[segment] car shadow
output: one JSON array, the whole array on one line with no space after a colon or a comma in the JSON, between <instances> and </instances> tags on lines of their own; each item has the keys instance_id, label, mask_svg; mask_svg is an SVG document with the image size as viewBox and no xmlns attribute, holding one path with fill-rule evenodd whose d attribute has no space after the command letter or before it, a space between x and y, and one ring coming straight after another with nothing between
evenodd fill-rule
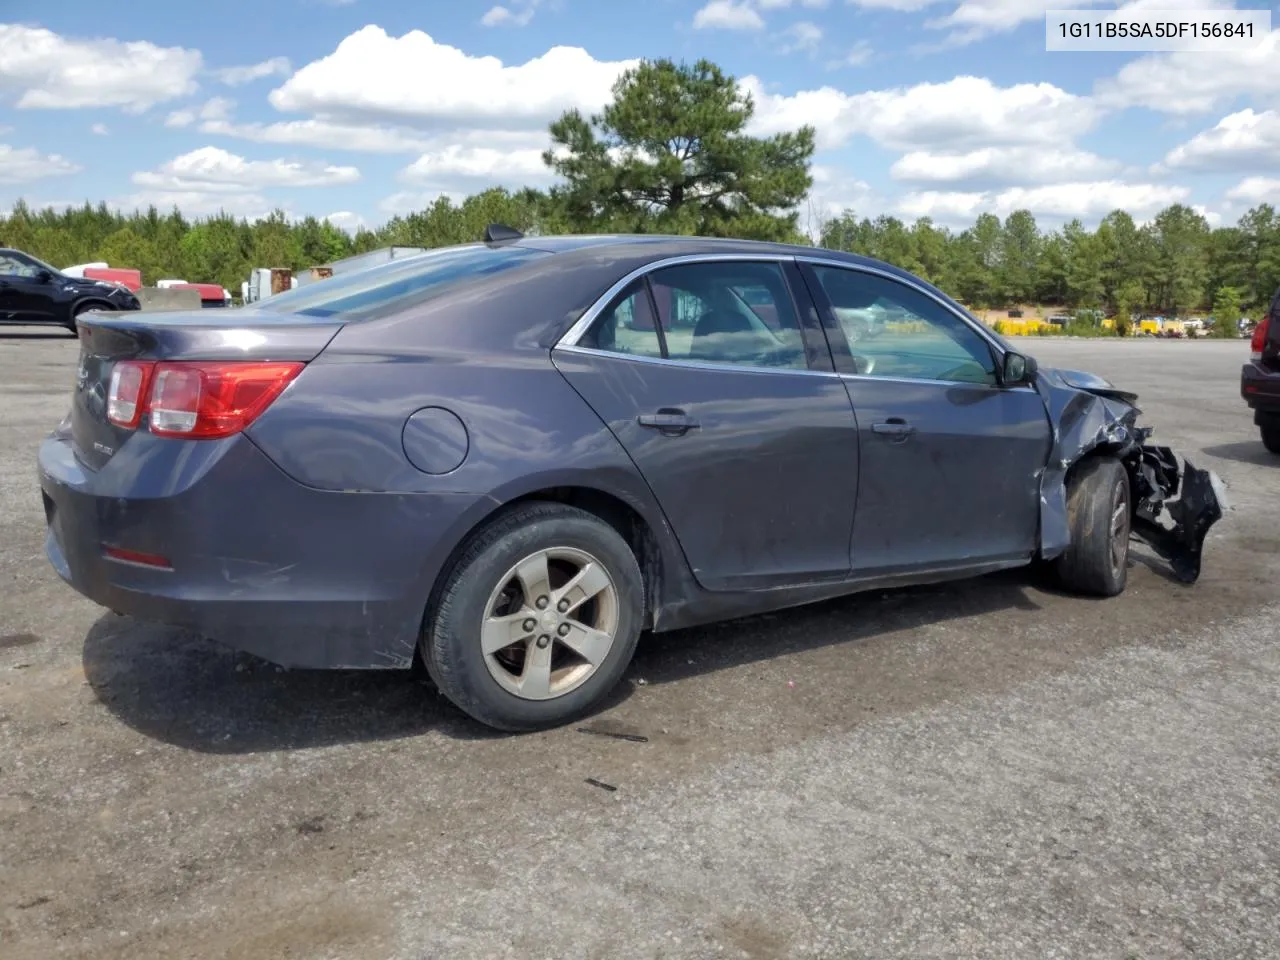
<instances>
[{"instance_id":1,"label":"car shadow","mask_svg":"<svg viewBox=\"0 0 1280 960\"><path fill-rule=\"evenodd\" d=\"M411 737L433 730L463 741L507 737L469 719L437 692L421 671L325 671L283 670L247 654L236 652L191 633L107 613L92 626L85 639L82 659L85 675L98 700L122 722L154 739L199 752L237 754L292 750ZM1012 573L941 585L866 593L704 627L643 636L625 679L595 712L605 712L629 698L638 683L671 683L787 654L839 644L855 647L877 636L949 620L1012 609L1040 609L1026 594L1026 573Z\"/></svg>"},{"instance_id":2,"label":"car shadow","mask_svg":"<svg viewBox=\"0 0 1280 960\"><path fill-rule=\"evenodd\" d=\"M1253 441L1228 443L1203 448L1203 452L1208 455L1231 461L1265 466L1280 467L1280 456L1270 453L1259 439Z\"/></svg>"}]
</instances>

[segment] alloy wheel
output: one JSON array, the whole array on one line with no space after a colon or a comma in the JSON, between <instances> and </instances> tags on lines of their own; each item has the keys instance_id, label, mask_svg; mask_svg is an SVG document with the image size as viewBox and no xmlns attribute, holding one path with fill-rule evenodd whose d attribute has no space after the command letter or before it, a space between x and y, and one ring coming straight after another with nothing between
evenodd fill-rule
<instances>
[{"instance_id":1,"label":"alloy wheel","mask_svg":"<svg viewBox=\"0 0 1280 960\"><path fill-rule=\"evenodd\" d=\"M577 548L553 547L533 552L508 570L489 596L480 633L481 646L490 675L506 691L525 700L550 700L572 692L593 676L612 650L619 626L619 599L617 587L605 566L593 555Z\"/></svg>"}]
</instances>

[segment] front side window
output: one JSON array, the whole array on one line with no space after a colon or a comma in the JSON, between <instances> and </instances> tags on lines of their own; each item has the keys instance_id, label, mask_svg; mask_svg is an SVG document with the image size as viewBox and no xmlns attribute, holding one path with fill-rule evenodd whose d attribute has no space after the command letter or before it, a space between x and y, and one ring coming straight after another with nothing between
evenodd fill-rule
<instances>
[{"instance_id":1,"label":"front side window","mask_svg":"<svg viewBox=\"0 0 1280 960\"><path fill-rule=\"evenodd\" d=\"M902 283L873 274L845 268L816 266L812 268L831 305L858 374L864 376L997 384L996 365L992 351L984 339L966 323L926 295Z\"/></svg>"},{"instance_id":2,"label":"front side window","mask_svg":"<svg viewBox=\"0 0 1280 960\"><path fill-rule=\"evenodd\" d=\"M625 292L621 300L602 315L580 345L641 356L661 356L668 360L788 369L805 369L807 365L803 336L784 273L778 264L766 262L716 262L674 266L657 270ZM640 294L646 281L653 297L652 305ZM620 310L632 319L630 329Z\"/></svg>"},{"instance_id":3,"label":"front side window","mask_svg":"<svg viewBox=\"0 0 1280 960\"><path fill-rule=\"evenodd\" d=\"M0 276L23 278L35 278L39 268L33 263L11 254L0 254Z\"/></svg>"}]
</instances>

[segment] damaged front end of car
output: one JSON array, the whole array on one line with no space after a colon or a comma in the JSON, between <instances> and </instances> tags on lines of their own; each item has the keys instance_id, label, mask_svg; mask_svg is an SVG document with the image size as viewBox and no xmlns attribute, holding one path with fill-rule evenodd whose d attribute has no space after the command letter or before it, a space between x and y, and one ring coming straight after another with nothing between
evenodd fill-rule
<instances>
[{"instance_id":1,"label":"damaged front end of car","mask_svg":"<svg viewBox=\"0 0 1280 960\"><path fill-rule=\"evenodd\" d=\"M1071 468L1087 456L1103 453L1118 458L1128 471L1134 508L1132 534L1169 563L1176 577L1184 583L1194 583L1200 575L1204 542L1211 527L1221 518L1228 507L1223 483L1212 471L1197 468L1184 458L1181 469L1173 449L1149 443L1152 427L1138 427L1137 395L1120 390L1100 378L1084 372L1040 368L1035 386L1044 398L1053 428L1054 445L1041 482L1041 556L1048 560L1061 554L1070 545L1066 484Z\"/></svg>"}]
</instances>

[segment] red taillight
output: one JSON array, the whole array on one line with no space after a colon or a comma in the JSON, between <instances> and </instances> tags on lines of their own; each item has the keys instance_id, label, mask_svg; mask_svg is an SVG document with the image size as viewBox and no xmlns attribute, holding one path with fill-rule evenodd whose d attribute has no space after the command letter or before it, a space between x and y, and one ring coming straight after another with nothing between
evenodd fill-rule
<instances>
[{"instance_id":1,"label":"red taillight","mask_svg":"<svg viewBox=\"0 0 1280 960\"><path fill-rule=\"evenodd\" d=\"M124 361L115 365L110 380L107 407L107 418L114 425L131 429L137 426L144 408L147 389L154 364L150 362Z\"/></svg>"},{"instance_id":2,"label":"red taillight","mask_svg":"<svg viewBox=\"0 0 1280 960\"><path fill-rule=\"evenodd\" d=\"M1262 359L1262 352L1267 339L1271 318L1269 314L1259 322L1254 331L1251 341L1251 358L1256 361Z\"/></svg>"},{"instance_id":3,"label":"red taillight","mask_svg":"<svg viewBox=\"0 0 1280 960\"><path fill-rule=\"evenodd\" d=\"M147 408L151 431L157 435L207 439L230 436L246 428L272 403L305 366L299 362L179 362L156 364Z\"/></svg>"},{"instance_id":4,"label":"red taillight","mask_svg":"<svg viewBox=\"0 0 1280 960\"><path fill-rule=\"evenodd\" d=\"M110 422L123 428L136 428L146 413L152 434L206 440L230 436L250 426L306 366L299 362L162 362L122 361L113 368L108 396L107 415Z\"/></svg>"}]
</instances>

